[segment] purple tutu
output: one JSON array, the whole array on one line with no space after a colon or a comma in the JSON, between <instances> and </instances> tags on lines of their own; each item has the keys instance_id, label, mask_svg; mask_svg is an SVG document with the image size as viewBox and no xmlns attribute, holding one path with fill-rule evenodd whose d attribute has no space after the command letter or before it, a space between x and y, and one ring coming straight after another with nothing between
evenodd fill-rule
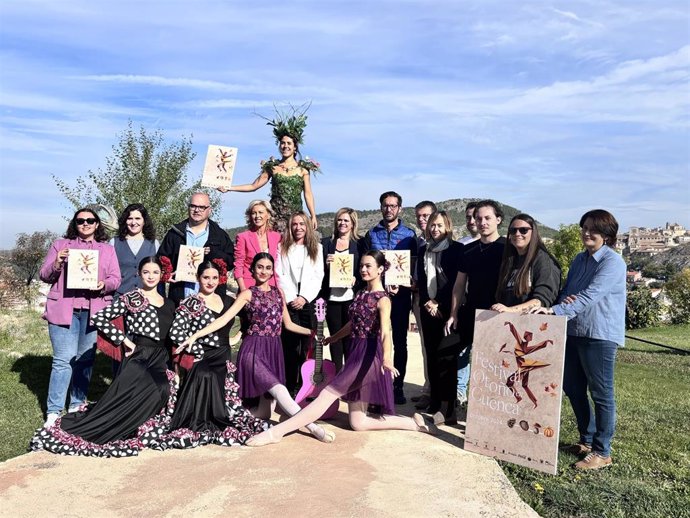
<instances>
[{"instance_id":1,"label":"purple tutu","mask_svg":"<svg viewBox=\"0 0 690 518\"><path fill-rule=\"evenodd\" d=\"M331 389L342 395L341 399L348 402L356 402L360 401L381 406L383 414L394 415L395 411L393 395L391 372L382 373L382 348L379 342L378 336L371 336L366 338L354 338L351 343L348 358L343 368L329 385Z\"/></svg>"},{"instance_id":2,"label":"purple tutu","mask_svg":"<svg viewBox=\"0 0 690 518\"><path fill-rule=\"evenodd\" d=\"M349 402L362 402L382 406L382 414L395 414L392 386L392 377L389 371L382 373L383 351L380 341L380 328L378 304L383 297L387 297L386 293L382 291L372 292L360 291L356 295L349 309L349 314L351 325L351 338L350 351L343 368L329 385L332 389L342 395L342 399Z\"/></svg>"},{"instance_id":3,"label":"purple tutu","mask_svg":"<svg viewBox=\"0 0 690 518\"><path fill-rule=\"evenodd\" d=\"M271 286L266 292L255 285L249 288L253 297L245 307L248 322L248 326L237 357L237 381L240 385L239 394L242 399L260 397L277 384L285 385L285 373L284 358L281 340L283 302L280 290Z\"/></svg>"},{"instance_id":4,"label":"purple tutu","mask_svg":"<svg viewBox=\"0 0 690 518\"><path fill-rule=\"evenodd\" d=\"M244 338L237 357L237 381L240 385L239 394L241 398L259 397L276 385L285 383L285 372L283 351L280 337L272 336L250 335Z\"/></svg>"}]
</instances>

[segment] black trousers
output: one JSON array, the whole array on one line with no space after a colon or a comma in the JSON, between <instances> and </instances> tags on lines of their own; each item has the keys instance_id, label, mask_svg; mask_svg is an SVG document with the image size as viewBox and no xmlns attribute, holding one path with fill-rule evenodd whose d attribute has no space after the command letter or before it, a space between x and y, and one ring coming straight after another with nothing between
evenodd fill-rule
<instances>
[{"instance_id":1,"label":"black trousers","mask_svg":"<svg viewBox=\"0 0 690 518\"><path fill-rule=\"evenodd\" d=\"M400 375L394 380L393 384L396 391L402 391L405 377L408 354L407 347L407 334L409 325L410 313L412 305L411 292L410 288L404 287L400 287L398 293L391 298L391 319L393 346L393 360L395 368L399 371Z\"/></svg>"},{"instance_id":2,"label":"black trousers","mask_svg":"<svg viewBox=\"0 0 690 518\"><path fill-rule=\"evenodd\" d=\"M347 324L349 317L348 313L352 300L347 301L328 301L326 311L326 321L330 335L334 334ZM349 336L341 340L330 344L330 351L331 359L335 364L338 372L342 369L343 363L343 358L347 359L349 352L349 348L351 340Z\"/></svg>"},{"instance_id":3,"label":"black trousers","mask_svg":"<svg viewBox=\"0 0 690 518\"><path fill-rule=\"evenodd\" d=\"M427 366L430 388L430 406L432 411L439 411L442 402L455 402L457 395L457 360L460 340L458 335L454 334L446 337L444 333L445 318L432 318L425 309L421 307L421 329L424 339L424 345L427 356ZM453 403L450 408L455 408Z\"/></svg>"},{"instance_id":4,"label":"black trousers","mask_svg":"<svg viewBox=\"0 0 690 518\"><path fill-rule=\"evenodd\" d=\"M281 336L285 362L286 387L292 395L301 385L300 369L306 358L311 339L309 336L293 333L283 329ZM288 312L293 323L316 331L316 320L313 303L308 303L299 310L295 310L288 305Z\"/></svg>"}]
</instances>

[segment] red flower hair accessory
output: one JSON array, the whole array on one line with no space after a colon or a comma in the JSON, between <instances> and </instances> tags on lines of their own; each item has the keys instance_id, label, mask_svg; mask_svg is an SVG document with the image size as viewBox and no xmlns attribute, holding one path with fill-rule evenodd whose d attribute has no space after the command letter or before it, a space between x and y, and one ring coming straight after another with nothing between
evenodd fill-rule
<instances>
[{"instance_id":1,"label":"red flower hair accessory","mask_svg":"<svg viewBox=\"0 0 690 518\"><path fill-rule=\"evenodd\" d=\"M161 282L169 282L173 272L173 267L171 261L168 257L164 256L160 256L160 260L162 267Z\"/></svg>"},{"instance_id":2,"label":"red flower hair accessory","mask_svg":"<svg viewBox=\"0 0 690 518\"><path fill-rule=\"evenodd\" d=\"M219 284L223 285L227 283L228 276L227 275L227 265L223 259L218 258L211 261L218 267L219 273Z\"/></svg>"}]
</instances>

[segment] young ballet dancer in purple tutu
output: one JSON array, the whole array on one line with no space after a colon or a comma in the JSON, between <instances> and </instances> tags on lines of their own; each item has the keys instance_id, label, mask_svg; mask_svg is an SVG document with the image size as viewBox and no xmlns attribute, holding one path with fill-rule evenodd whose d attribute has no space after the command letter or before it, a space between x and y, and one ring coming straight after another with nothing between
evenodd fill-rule
<instances>
[{"instance_id":1,"label":"young ballet dancer in purple tutu","mask_svg":"<svg viewBox=\"0 0 690 518\"><path fill-rule=\"evenodd\" d=\"M394 404L391 379L399 374L393 365L390 318L391 302L383 287L382 276L385 269L385 256L379 251L370 251L362 256L360 267L361 279L366 282L366 289L357 293L349 311L350 320L342 329L325 339L325 345L337 341L348 335L352 335L349 357L343 368L328 386L322 390L317 398L300 412L289 419L255 436L246 443L250 446L259 446L279 442L283 436L317 419L340 397L349 404L349 424L356 431L381 430L406 430L435 433L434 423L427 423L421 414L416 414L412 417L394 415ZM370 404L381 406L382 415L368 415L367 410Z\"/></svg>"},{"instance_id":2,"label":"young ballet dancer in purple tutu","mask_svg":"<svg viewBox=\"0 0 690 518\"><path fill-rule=\"evenodd\" d=\"M179 352L184 348L191 349L195 341L202 337L221 329L245 307L248 324L237 358L237 381L240 385L239 394L243 400L259 397L259 406L250 410L255 416L264 419L270 418L273 399L285 413L291 416L300 411L300 407L290 395L285 385L285 370L283 352L280 336L283 324L288 331L311 336L313 330L296 325L290 320L282 291L268 283L274 273L274 259L269 253L263 252L255 255L250 268L256 285L241 292L231 307L211 324L193 333L175 352ZM305 426L314 437L323 442L333 442L335 435L312 422L304 422L301 426Z\"/></svg>"}]
</instances>

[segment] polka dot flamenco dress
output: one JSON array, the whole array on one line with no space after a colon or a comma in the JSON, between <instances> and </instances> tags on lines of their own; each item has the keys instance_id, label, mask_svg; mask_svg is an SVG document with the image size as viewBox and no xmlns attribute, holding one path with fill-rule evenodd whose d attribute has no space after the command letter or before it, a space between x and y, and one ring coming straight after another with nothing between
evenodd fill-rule
<instances>
[{"instance_id":1,"label":"polka dot flamenco dress","mask_svg":"<svg viewBox=\"0 0 690 518\"><path fill-rule=\"evenodd\" d=\"M105 457L125 457L137 455L143 447L158 445L158 438L168 427L176 402L176 390L173 373L167 368L170 357L170 344L166 339L173 320L175 309L173 302L167 299L161 307L154 306L140 292L134 291L125 295L93 316L93 324L111 340L119 346L126 336L110 322L117 317L124 315L127 335L137 345L130 357L124 357L118 375L99 401L59 418L52 427L39 429L30 442L30 449L36 450L43 449L57 454Z\"/></svg>"},{"instance_id":2,"label":"polka dot flamenco dress","mask_svg":"<svg viewBox=\"0 0 690 518\"><path fill-rule=\"evenodd\" d=\"M170 423L170 431L159 440L164 447L189 448L210 444L229 446L244 444L249 438L268 428L268 423L253 416L241 403L238 393L239 386L234 379L235 366L231 361L229 335L234 319L223 328L196 341L191 352L195 356L195 361L183 381L179 392L174 414ZM223 308L219 314L207 307L204 298L194 295L182 301L176 313L169 336L176 344L180 344L195 332L209 325L230 308L232 300L222 295Z\"/></svg>"}]
</instances>

